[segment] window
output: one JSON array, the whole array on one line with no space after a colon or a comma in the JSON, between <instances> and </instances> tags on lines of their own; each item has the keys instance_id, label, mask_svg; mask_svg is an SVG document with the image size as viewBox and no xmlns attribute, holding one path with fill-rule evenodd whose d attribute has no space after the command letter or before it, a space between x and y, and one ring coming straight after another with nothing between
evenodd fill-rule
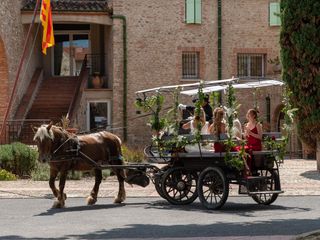
<instances>
[{"instance_id":1,"label":"window","mask_svg":"<svg viewBox=\"0 0 320 240\"><path fill-rule=\"evenodd\" d=\"M182 78L185 79L198 79L200 78L199 73L199 65L200 67L199 60L199 52L183 52L182 55Z\"/></svg>"},{"instance_id":2,"label":"window","mask_svg":"<svg viewBox=\"0 0 320 240\"><path fill-rule=\"evenodd\" d=\"M110 126L111 122L111 102L109 101L89 101L87 104L87 129L90 131L106 130Z\"/></svg>"},{"instance_id":3,"label":"window","mask_svg":"<svg viewBox=\"0 0 320 240\"><path fill-rule=\"evenodd\" d=\"M265 55L263 54L238 54L237 58L238 76L239 77L248 77L252 78L259 77L264 77L265 73Z\"/></svg>"},{"instance_id":4,"label":"window","mask_svg":"<svg viewBox=\"0 0 320 240\"><path fill-rule=\"evenodd\" d=\"M279 15L280 13L280 3L278 2L272 2L270 3L269 4L269 25L272 26L280 26L281 24L281 20Z\"/></svg>"},{"instance_id":5,"label":"window","mask_svg":"<svg viewBox=\"0 0 320 240\"><path fill-rule=\"evenodd\" d=\"M201 24L201 0L185 0L185 22L189 24Z\"/></svg>"}]
</instances>

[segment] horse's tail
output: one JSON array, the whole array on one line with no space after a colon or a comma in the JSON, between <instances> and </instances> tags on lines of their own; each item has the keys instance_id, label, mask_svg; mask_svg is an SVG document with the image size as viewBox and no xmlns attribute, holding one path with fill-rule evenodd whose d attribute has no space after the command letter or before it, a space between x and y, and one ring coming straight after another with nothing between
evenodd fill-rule
<instances>
[{"instance_id":1,"label":"horse's tail","mask_svg":"<svg viewBox=\"0 0 320 240\"><path fill-rule=\"evenodd\" d=\"M117 139L118 144L118 148L119 156L120 164L123 165L124 165L124 161L122 153L122 149L121 148L122 142L120 138L120 136L119 138L116 134L115 136L116 141ZM120 172L121 175L125 180L127 177L126 171L122 169Z\"/></svg>"}]
</instances>

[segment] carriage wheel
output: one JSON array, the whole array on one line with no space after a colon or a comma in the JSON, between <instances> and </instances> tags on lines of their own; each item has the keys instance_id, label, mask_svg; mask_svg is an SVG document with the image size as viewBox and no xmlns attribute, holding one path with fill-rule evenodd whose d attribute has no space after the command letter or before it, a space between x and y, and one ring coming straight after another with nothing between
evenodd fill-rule
<instances>
[{"instance_id":1,"label":"carriage wheel","mask_svg":"<svg viewBox=\"0 0 320 240\"><path fill-rule=\"evenodd\" d=\"M161 186L162 178L164 174L170 167L169 165L162 167L158 173L156 173L154 181L155 188L160 197L164 198L165 200L166 198L166 197L163 192L162 189L162 184Z\"/></svg>"},{"instance_id":2,"label":"carriage wheel","mask_svg":"<svg viewBox=\"0 0 320 240\"><path fill-rule=\"evenodd\" d=\"M227 180L225 175L221 169L216 167L209 167L202 171L199 177L198 184L198 192L199 198L202 204L208 209L212 210L221 208L227 200L229 192L229 188Z\"/></svg>"},{"instance_id":3,"label":"carriage wheel","mask_svg":"<svg viewBox=\"0 0 320 240\"><path fill-rule=\"evenodd\" d=\"M192 203L196 199L198 195L197 190L197 181L198 177L197 173L193 171L189 171L181 167L172 168L165 172L163 176L161 181L161 185L162 191L166 200L171 203L177 205L184 205Z\"/></svg>"},{"instance_id":4,"label":"carriage wheel","mask_svg":"<svg viewBox=\"0 0 320 240\"><path fill-rule=\"evenodd\" d=\"M268 177L258 182L260 183L256 187L255 191L273 191L280 190L280 180L277 171L271 170L259 170L260 176ZM265 193L263 194L257 194L252 196L253 200L259 204L268 205L269 205L274 202L277 198L278 197L278 193Z\"/></svg>"}]
</instances>

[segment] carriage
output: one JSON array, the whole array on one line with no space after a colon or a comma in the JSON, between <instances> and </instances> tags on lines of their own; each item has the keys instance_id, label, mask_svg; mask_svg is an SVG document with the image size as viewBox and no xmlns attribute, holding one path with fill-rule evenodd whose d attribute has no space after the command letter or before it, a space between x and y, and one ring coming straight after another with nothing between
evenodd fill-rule
<instances>
[{"instance_id":1,"label":"carriage","mask_svg":"<svg viewBox=\"0 0 320 240\"><path fill-rule=\"evenodd\" d=\"M157 138L156 144L146 147L144 152L148 160L160 164L164 165L155 172L153 171L152 179L159 195L170 203L178 205L190 204L198 198L204 207L208 209L218 209L222 207L227 200L229 193L229 184L235 184L239 186L238 193L250 196L253 200L259 204L269 205L277 199L278 195L282 193L279 174L279 166L278 149L271 149L259 151L252 151L248 154L243 151L232 151L231 147L228 152L214 152L210 147L213 142L222 140L215 139L212 135L200 135L196 136L188 134L182 135L168 134ZM238 83L238 79L231 79L204 83L188 84L176 86L167 86L139 91L136 95L142 95L143 101L146 101L148 93L171 92L180 87L179 94L192 95L197 95L197 100L201 99L201 94L210 93L227 89L227 94L232 94L229 88L254 88L266 86L282 85L281 82L273 80L244 83ZM243 167L232 164L231 160L241 162L244 154L249 155L252 163L251 169L252 175L248 176L244 174ZM186 143L192 142L198 150L186 151L185 146L177 143L182 137ZM272 137L280 140L280 133L264 133L263 137ZM230 105L228 110L235 110ZM157 115L157 110L152 112Z\"/></svg>"},{"instance_id":2,"label":"carriage","mask_svg":"<svg viewBox=\"0 0 320 240\"><path fill-rule=\"evenodd\" d=\"M229 184L235 184L239 186L239 194L246 194L259 204L269 205L274 202L282 191L280 183L279 171L278 150L273 148L261 151L251 151L249 154L245 152L243 147L238 151L233 151L231 147L227 147L225 152L214 152L210 147L213 142L220 141L225 141L231 146L234 142L229 131L229 138L225 140L216 139L211 135L201 135L199 131L194 136L180 131L180 122L178 114L179 97L182 93L188 96L197 95L198 99L195 104L194 112L199 110L204 93L214 93L225 89L227 93L227 121L231 123L235 109L234 104L233 88L254 88L266 86L283 85L280 81L271 80L246 83L237 83L238 79L231 78L226 80L202 82L197 83L163 87L144 90L136 92L137 96L137 106L144 110L151 111L151 124L154 134L152 144L146 147L144 151L148 162L136 164L123 164L121 157L121 140L115 135L105 131L98 133L81 136L70 134L58 127L50 125L42 126L38 128L34 138L38 145L39 153L39 160L48 161L51 167L49 184L57 200L53 207L64 207L66 195L63 191L68 170L95 170L95 184L87 200L89 206L96 203L102 177L101 170L108 168L114 171L119 182L119 192L115 200L116 204L124 201L125 197L124 181L130 184L135 184L145 187L152 181L158 194L172 204L181 205L190 204L198 198L206 209L219 209L226 203L229 193ZM173 124L166 124L167 128L163 133L164 124L160 116L163 100L161 93L169 93L173 98L173 109L169 110ZM244 158L249 156L252 161L252 175L244 175L243 166ZM196 147L198 151L186 151L187 144L191 144ZM60 177L59 189L56 188L54 182L59 171ZM265 133L267 135L279 138L277 133Z\"/></svg>"}]
</instances>

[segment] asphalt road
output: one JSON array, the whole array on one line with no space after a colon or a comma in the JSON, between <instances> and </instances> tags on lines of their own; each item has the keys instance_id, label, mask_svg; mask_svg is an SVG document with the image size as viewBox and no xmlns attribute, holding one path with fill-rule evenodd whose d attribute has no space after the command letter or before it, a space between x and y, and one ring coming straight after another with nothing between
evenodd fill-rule
<instances>
[{"instance_id":1,"label":"asphalt road","mask_svg":"<svg viewBox=\"0 0 320 240\"><path fill-rule=\"evenodd\" d=\"M125 204L114 205L111 198L100 198L96 206L86 206L83 198L67 198L67 206L63 209L51 209L52 199L0 199L0 239L142 239L171 239L175 238L210 239L290 239L299 234L320 229L320 196L300 196L298 197L279 197L273 205L268 206L258 205L250 197L230 197L224 207L218 211L209 211L204 209L199 202L184 206L174 206L159 198L128 198Z\"/></svg>"}]
</instances>

